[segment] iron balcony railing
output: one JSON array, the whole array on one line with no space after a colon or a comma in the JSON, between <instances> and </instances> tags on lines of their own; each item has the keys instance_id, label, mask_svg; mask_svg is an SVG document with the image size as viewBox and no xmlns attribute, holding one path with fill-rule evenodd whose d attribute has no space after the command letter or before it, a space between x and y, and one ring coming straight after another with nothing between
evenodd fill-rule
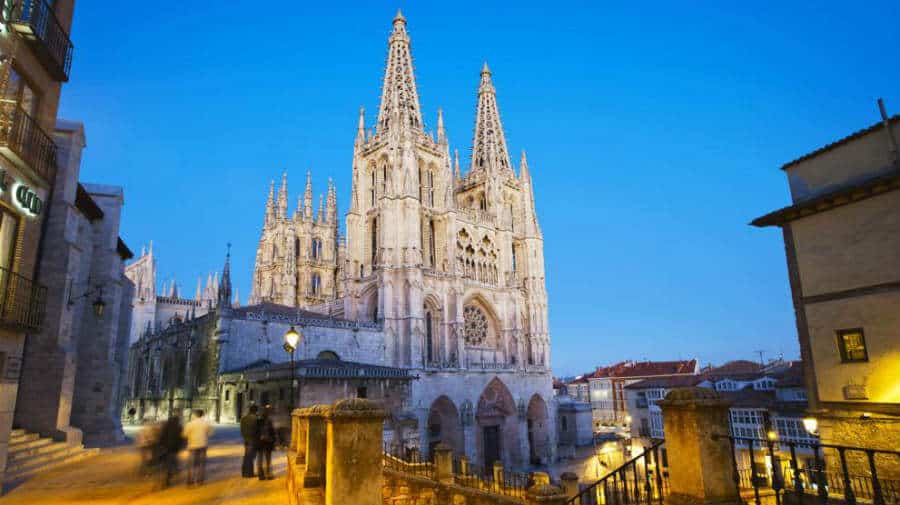
<instances>
[{"instance_id":1,"label":"iron balcony railing","mask_svg":"<svg viewBox=\"0 0 900 505\"><path fill-rule=\"evenodd\" d=\"M49 184L53 184L57 168L56 145L50 136L46 134L37 121L16 104L12 103L3 103L0 107L0 149L9 154L11 159L18 164L26 166Z\"/></svg>"},{"instance_id":2,"label":"iron balcony railing","mask_svg":"<svg viewBox=\"0 0 900 505\"><path fill-rule=\"evenodd\" d=\"M582 488L579 493L567 501L567 505L627 505L654 504L663 505L665 496L669 493L668 476L668 468L660 455L664 441L657 441L637 456L629 460L594 483Z\"/></svg>"},{"instance_id":3,"label":"iron balcony railing","mask_svg":"<svg viewBox=\"0 0 900 505\"><path fill-rule=\"evenodd\" d=\"M23 0L18 7L13 7L10 23L13 28L31 42L37 56L49 73L58 81L68 81L72 60L73 46L66 31L58 21L52 5L46 0Z\"/></svg>"},{"instance_id":4,"label":"iron balcony railing","mask_svg":"<svg viewBox=\"0 0 900 505\"><path fill-rule=\"evenodd\" d=\"M900 461L900 451L804 442L728 437L732 448L733 481L738 492L752 493L752 498L756 505L762 505L761 493L765 495L774 494L776 505L781 505L790 493L797 504L825 504L829 502L843 502L849 505L855 505L861 501L877 505L900 504L900 481L879 477L879 462L883 467L894 468ZM738 455L745 452L749 462L749 467L739 467ZM801 455L807 460L811 451L813 458L801 468Z\"/></svg>"},{"instance_id":5,"label":"iron balcony railing","mask_svg":"<svg viewBox=\"0 0 900 505\"><path fill-rule=\"evenodd\" d=\"M0 326L14 329L39 330L44 320L47 288L5 268L0 267Z\"/></svg>"}]
</instances>

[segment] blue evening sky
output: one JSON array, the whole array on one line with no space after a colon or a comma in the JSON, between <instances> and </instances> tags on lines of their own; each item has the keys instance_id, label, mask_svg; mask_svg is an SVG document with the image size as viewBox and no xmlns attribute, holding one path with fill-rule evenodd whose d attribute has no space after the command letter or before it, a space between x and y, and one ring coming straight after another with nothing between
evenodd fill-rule
<instances>
[{"instance_id":1,"label":"blue evening sky","mask_svg":"<svg viewBox=\"0 0 900 505\"><path fill-rule=\"evenodd\" d=\"M401 3L412 38L418 88L427 124L434 126L437 107L443 107L451 143L467 161L472 136L477 85L482 61L490 62L513 162L527 149L544 237L554 371L563 376L624 359L698 358L704 363L757 355L796 357L798 348L780 232L747 226L751 219L789 203L782 163L879 120L875 100L882 95L892 111L900 113L899 2L825 3L791 7L782 2L674 2L456 2ZM388 35L398 3L345 4L286 0L170 3L78 0L72 36L76 48L70 83L64 86L60 116L85 122L88 140L81 180L123 185L126 197L122 235L135 252L153 239L161 279L174 277L191 296L199 276L222 267L226 242L232 242L235 284L246 302L269 181L288 169L292 209L310 167L317 193L325 191L328 177L335 178L342 216L349 200L352 148L359 106L366 106L370 124L377 110Z\"/></svg>"}]
</instances>

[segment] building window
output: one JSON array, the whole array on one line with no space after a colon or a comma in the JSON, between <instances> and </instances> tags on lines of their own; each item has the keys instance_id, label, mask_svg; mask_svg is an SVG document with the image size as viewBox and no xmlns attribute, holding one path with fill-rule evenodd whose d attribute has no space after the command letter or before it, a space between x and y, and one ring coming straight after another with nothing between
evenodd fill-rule
<instances>
[{"instance_id":1,"label":"building window","mask_svg":"<svg viewBox=\"0 0 900 505\"><path fill-rule=\"evenodd\" d=\"M230 390L226 390L225 393L225 402L230 401Z\"/></svg>"},{"instance_id":2,"label":"building window","mask_svg":"<svg viewBox=\"0 0 900 505\"><path fill-rule=\"evenodd\" d=\"M426 360L429 364L433 362L433 341L432 316L430 311L426 311L425 314L426 352Z\"/></svg>"},{"instance_id":3,"label":"building window","mask_svg":"<svg viewBox=\"0 0 900 505\"><path fill-rule=\"evenodd\" d=\"M322 255L322 241L315 237L312 241L311 251L311 255L313 259L320 259Z\"/></svg>"},{"instance_id":4,"label":"building window","mask_svg":"<svg viewBox=\"0 0 900 505\"><path fill-rule=\"evenodd\" d=\"M567 430L567 418L566 416L562 416L561 419L561 428L563 432L566 432Z\"/></svg>"},{"instance_id":5,"label":"building window","mask_svg":"<svg viewBox=\"0 0 900 505\"><path fill-rule=\"evenodd\" d=\"M0 271L0 284L4 285L9 281L6 277L6 272L14 270L13 268L19 223L19 217L0 205L0 268L5 269Z\"/></svg>"},{"instance_id":6,"label":"building window","mask_svg":"<svg viewBox=\"0 0 900 505\"><path fill-rule=\"evenodd\" d=\"M838 344L841 360L843 363L856 362L864 362L868 361L867 350L863 331L860 327L856 329L842 330L837 331Z\"/></svg>"},{"instance_id":7,"label":"building window","mask_svg":"<svg viewBox=\"0 0 900 505\"><path fill-rule=\"evenodd\" d=\"M367 388L365 387L358 387L357 390L357 397L360 398L367 398Z\"/></svg>"},{"instance_id":8,"label":"building window","mask_svg":"<svg viewBox=\"0 0 900 505\"><path fill-rule=\"evenodd\" d=\"M321 289L321 278L318 273L314 273L311 278L311 294L315 296L320 294Z\"/></svg>"},{"instance_id":9,"label":"building window","mask_svg":"<svg viewBox=\"0 0 900 505\"><path fill-rule=\"evenodd\" d=\"M10 68L9 79L4 95L7 100L13 101L23 110L32 117L36 116L38 105L38 98L31 86L15 68Z\"/></svg>"}]
</instances>

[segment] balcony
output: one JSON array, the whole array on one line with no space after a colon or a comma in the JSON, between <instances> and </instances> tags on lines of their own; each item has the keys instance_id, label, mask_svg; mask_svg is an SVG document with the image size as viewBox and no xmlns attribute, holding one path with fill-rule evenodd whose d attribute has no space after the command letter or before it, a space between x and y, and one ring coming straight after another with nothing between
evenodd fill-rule
<instances>
[{"instance_id":1,"label":"balcony","mask_svg":"<svg viewBox=\"0 0 900 505\"><path fill-rule=\"evenodd\" d=\"M0 267L0 327L21 330L39 330L43 321L45 312L47 288L7 269Z\"/></svg>"},{"instance_id":2,"label":"balcony","mask_svg":"<svg viewBox=\"0 0 900 505\"><path fill-rule=\"evenodd\" d=\"M45 0L24 0L19 7L13 7L11 27L30 42L38 58L46 69L56 80L66 82L69 78L73 50L73 46L66 32L56 17L52 5Z\"/></svg>"},{"instance_id":3,"label":"balcony","mask_svg":"<svg viewBox=\"0 0 900 505\"><path fill-rule=\"evenodd\" d=\"M56 156L56 146L51 137L44 132L35 119L15 104L6 103L0 109L0 151L8 157L21 168L27 168L46 181L48 185L52 185L56 174L57 163Z\"/></svg>"}]
</instances>

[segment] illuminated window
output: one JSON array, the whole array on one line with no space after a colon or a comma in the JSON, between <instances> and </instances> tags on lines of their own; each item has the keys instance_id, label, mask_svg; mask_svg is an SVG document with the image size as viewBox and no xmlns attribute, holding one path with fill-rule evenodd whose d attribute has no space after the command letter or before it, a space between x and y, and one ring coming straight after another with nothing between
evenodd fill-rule
<instances>
[{"instance_id":1,"label":"illuminated window","mask_svg":"<svg viewBox=\"0 0 900 505\"><path fill-rule=\"evenodd\" d=\"M36 115L38 106L38 98L30 84L14 68L9 71L9 78L6 89L4 91L4 98L14 102L29 115L33 117Z\"/></svg>"},{"instance_id":2,"label":"illuminated window","mask_svg":"<svg viewBox=\"0 0 900 505\"><path fill-rule=\"evenodd\" d=\"M17 233L19 225L19 220L16 215L6 210L5 207L0 206L0 270L0 275L5 276L7 272L12 271L15 254L15 247L17 239ZM8 279L0 278L4 285Z\"/></svg>"},{"instance_id":3,"label":"illuminated window","mask_svg":"<svg viewBox=\"0 0 900 505\"><path fill-rule=\"evenodd\" d=\"M860 327L856 329L842 330L837 330L838 346L842 362L846 363L851 362L864 362L868 361L867 350L863 331Z\"/></svg>"}]
</instances>

